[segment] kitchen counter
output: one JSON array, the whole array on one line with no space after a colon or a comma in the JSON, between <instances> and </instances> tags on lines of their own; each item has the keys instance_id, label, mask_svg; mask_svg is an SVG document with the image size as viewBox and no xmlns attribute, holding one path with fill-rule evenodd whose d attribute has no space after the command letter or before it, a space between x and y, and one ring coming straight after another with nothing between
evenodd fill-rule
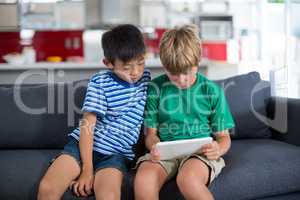
<instances>
[{"instance_id":1,"label":"kitchen counter","mask_svg":"<svg viewBox=\"0 0 300 200\"><path fill-rule=\"evenodd\" d=\"M72 82L77 80L88 79L94 74L100 71L107 70L107 68L102 62L96 63L77 63L63 62L59 63L39 62L41 63L29 64L0 64L0 84L13 84L21 80L22 83L38 83L61 82ZM238 74L238 64L229 64L225 62L215 62L211 61L203 60L200 65L199 70L202 74L206 75L210 79L221 79ZM147 59L146 62L145 67L151 71L152 77L155 77L165 72L159 59Z\"/></svg>"},{"instance_id":2,"label":"kitchen counter","mask_svg":"<svg viewBox=\"0 0 300 200\"><path fill-rule=\"evenodd\" d=\"M97 63L82 63L62 62L58 63L42 62L38 62L40 63L28 64L9 64L3 63L5 64L0 64L0 70L12 70L41 69L103 69L107 67L101 62ZM148 59L150 60L146 60L146 62L145 66L148 68L161 68L161 63L159 59Z\"/></svg>"},{"instance_id":3,"label":"kitchen counter","mask_svg":"<svg viewBox=\"0 0 300 200\"><path fill-rule=\"evenodd\" d=\"M76 63L64 62L58 63L40 62L33 64L0 64L0 84L9 84L22 83L20 84L29 83L29 84L34 83L67 82L73 82L79 80L88 79L94 74L100 71L108 70L107 68L102 62L96 63ZM148 59L145 66L151 71L153 77L157 76L163 73L163 69L159 59Z\"/></svg>"}]
</instances>

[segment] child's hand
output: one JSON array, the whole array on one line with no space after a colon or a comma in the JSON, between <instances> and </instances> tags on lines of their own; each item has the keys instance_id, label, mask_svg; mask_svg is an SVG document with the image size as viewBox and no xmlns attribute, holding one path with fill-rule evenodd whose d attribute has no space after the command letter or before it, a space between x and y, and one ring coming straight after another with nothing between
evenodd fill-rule
<instances>
[{"instance_id":1,"label":"child's hand","mask_svg":"<svg viewBox=\"0 0 300 200\"><path fill-rule=\"evenodd\" d=\"M93 171L85 171L83 170L79 177L76 181L71 182L70 187L69 185L70 190L72 188L74 193L75 193L77 197L84 196L82 197L86 197L92 194L94 178Z\"/></svg>"},{"instance_id":2,"label":"child's hand","mask_svg":"<svg viewBox=\"0 0 300 200\"><path fill-rule=\"evenodd\" d=\"M219 144L215 141L211 142L213 143L207 144L203 146L202 147L200 151L200 153L207 157L207 159L212 160L218 160L216 159L220 158L221 154L220 152L220 148Z\"/></svg>"},{"instance_id":3,"label":"child's hand","mask_svg":"<svg viewBox=\"0 0 300 200\"><path fill-rule=\"evenodd\" d=\"M157 149L156 150L156 145L154 144L151 149L150 153L151 157L151 160L154 162L158 162L160 159L160 155Z\"/></svg>"}]
</instances>

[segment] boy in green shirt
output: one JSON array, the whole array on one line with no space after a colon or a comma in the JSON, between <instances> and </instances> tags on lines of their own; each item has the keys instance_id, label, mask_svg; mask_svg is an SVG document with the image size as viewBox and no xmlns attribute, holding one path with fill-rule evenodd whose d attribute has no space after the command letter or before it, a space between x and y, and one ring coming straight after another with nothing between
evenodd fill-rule
<instances>
[{"instance_id":1,"label":"boy in green shirt","mask_svg":"<svg viewBox=\"0 0 300 200\"><path fill-rule=\"evenodd\" d=\"M148 87L148 94L145 112L145 122L146 134L145 143L150 152L139 159L137 163L138 169L136 176L134 185L135 197L137 200L146 199L152 200L159 199L159 192L164 183L177 174L176 180L178 187L186 200L204 199L208 200L214 198L208 189L208 185L218 176L225 164L222 156L229 150L231 142L228 129L235 127L232 116L229 110L223 90L214 83L206 78L198 72L198 65L201 59L201 47L196 26L184 26L167 31L163 36L160 43L160 58L164 67L166 74L155 78ZM187 156L170 160L160 160L159 155L155 147L156 143L166 141L209 137L214 136L215 140L211 143L203 146L197 153Z\"/></svg>"}]
</instances>

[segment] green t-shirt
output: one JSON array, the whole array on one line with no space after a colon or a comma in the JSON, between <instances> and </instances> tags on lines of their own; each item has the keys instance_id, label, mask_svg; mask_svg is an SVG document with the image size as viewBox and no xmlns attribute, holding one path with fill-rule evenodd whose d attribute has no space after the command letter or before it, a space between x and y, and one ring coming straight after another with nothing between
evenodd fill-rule
<instances>
[{"instance_id":1,"label":"green t-shirt","mask_svg":"<svg viewBox=\"0 0 300 200\"><path fill-rule=\"evenodd\" d=\"M219 132L234 127L234 122L228 106L226 100L223 90L214 83L199 73L197 73L197 77L195 83L190 87L186 89L180 89L173 84L166 75L162 75L152 80L148 87L148 93L145 111L145 126L149 128L157 128L159 135L161 141L168 141L186 139L201 138L210 136L215 132Z\"/></svg>"}]
</instances>

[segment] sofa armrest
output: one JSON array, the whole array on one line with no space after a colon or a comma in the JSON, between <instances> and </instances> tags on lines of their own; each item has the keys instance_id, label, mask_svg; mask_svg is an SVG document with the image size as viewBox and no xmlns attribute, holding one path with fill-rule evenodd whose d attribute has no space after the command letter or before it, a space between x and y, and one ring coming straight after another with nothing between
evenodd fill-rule
<instances>
[{"instance_id":1,"label":"sofa armrest","mask_svg":"<svg viewBox=\"0 0 300 200\"><path fill-rule=\"evenodd\" d=\"M271 136L275 139L286 142L292 144L300 146L300 99L296 99L280 97L271 97L267 107L267 111L269 119L269 124L273 135Z\"/></svg>"}]
</instances>

